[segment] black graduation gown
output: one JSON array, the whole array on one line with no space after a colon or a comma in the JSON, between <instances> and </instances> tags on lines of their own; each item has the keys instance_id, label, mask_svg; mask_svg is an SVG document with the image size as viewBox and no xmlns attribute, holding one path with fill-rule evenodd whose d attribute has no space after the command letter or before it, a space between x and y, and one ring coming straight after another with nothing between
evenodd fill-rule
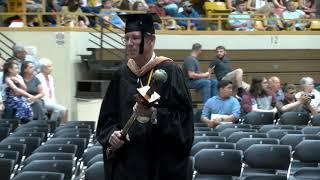
<instances>
[{"instance_id":1,"label":"black graduation gown","mask_svg":"<svg viewBox=\"0 0 320 180\"><path fill-rule=\"evenodd\" d=\"M157 124L148 123L142 124L136 122L131 128L129 132L130 141L125 143L121 148L117 150L114 158L108 159L104 155L105 169L105 179L120 180L185 180L187 173L188 156L193 142L194 132L191 96L185 84L183 73L181 69L174 63L163 63L156 66L154 70L159 69L165 70L168 76L168 80L163 84L158 92L161 97L157 106ZM137 82L138 78L125 64L114 74L101 106L97 130L97 140L101 143L105 150L108 145L108 140L113 131L122 129L132 113L132 110L135 103L133 97L136 92L136 88L141 84ZM144 85L146 85L149 73L146 73L144 76L140 77Z\"/></svg>"}]
</instances>

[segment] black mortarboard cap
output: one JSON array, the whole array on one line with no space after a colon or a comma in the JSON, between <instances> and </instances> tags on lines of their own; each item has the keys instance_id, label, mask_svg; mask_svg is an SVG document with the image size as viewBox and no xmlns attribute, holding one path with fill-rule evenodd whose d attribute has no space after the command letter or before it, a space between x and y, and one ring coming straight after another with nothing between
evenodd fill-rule
<instances>
[{"instance_id":1,"label":"black mortarboard cap","mask_svg":"<svg viewBox=\"0 0 320 180\"><path fill-rule=\"evenodd\" d=\"M157 14L153 13L144 13L142 14L120 14L119 16L126 22L125 29L125 33L131 32L134 31L140 31L142 35L142 41L140 45L140 52L138 53L142 54L143 53L144 45L144 35L150 35L155 34L154 22L162 23L160 18Z\"/></svg>"}]
</instances>

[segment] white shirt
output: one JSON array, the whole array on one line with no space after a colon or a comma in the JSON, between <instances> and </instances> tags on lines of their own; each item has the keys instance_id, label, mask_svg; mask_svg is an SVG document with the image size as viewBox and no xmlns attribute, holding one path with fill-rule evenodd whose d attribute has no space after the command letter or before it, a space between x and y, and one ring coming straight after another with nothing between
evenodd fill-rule
<instances>
[{"instance_id":1,"label":"white shirt","mask_svg":"<svg viewBox=\"0 0 320 180\"><path fill-rule=\"evenodd\" d=\"M54 103L56 102L55 95L54 87L54 83L52 75L48 75L48 81L43 73L40 73L36 76L40 81L43 89L44 95L42 99L46 102L44 103L49 102Z\"/></svg>"},{"instance_id":2,"label":"white shirt","mask_svg":"<svg viewBox=\"0 0 320 180\"><path fill-rule=\"evenodd\" d=\"M320 92L315 89L314 88L310 94L314 94L315 96L315 98L311 100L310 105L314 108L318 110L320 107ZM301 91L301 92L296 93L295 98L297 99L301 98L300 97L304 92Z\"/></svg>"}]
</instances>

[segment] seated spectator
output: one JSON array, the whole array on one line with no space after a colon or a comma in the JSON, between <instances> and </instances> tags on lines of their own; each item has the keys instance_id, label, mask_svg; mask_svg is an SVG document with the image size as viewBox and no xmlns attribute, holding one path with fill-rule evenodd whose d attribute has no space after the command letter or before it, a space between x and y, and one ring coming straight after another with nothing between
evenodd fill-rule
<instances>
[{"instance_id":1,"label":"seated spectator","mask_svg":"<svg viewBox=\"0 0 320 180\"><path fill-rule=\"evenodd\" d=\"M43 11L42 10L42 1L40 0L26 0L26 8L27 12L34 13ZM34 23L34 18L36 18L36 15L29 15L28 14L27 19L28 26L36 26L35 21Z\"/></svg>"},{"instance_id":2,"label":"seated spectator","mask_svg":"<svg viewBox=\"0 0 320 180\"><path fill-rule=\"evenodd\" d=\"M82 12L81 7L80 9L80 4L79 0L68 0L66 6L63 6L61 10L61 13L65 15L62 18L62 23L64 26L71 27L80 27L85 28L89 25L89 21L87 17L86 16L76 15L71 14L69 13L74 13L81 14Z\"/></svg>"},{"instance_id":3,"label":"seated spectator","mask_svg":"<svg viewBox=\"0 0 320 180\"><path fill-rule=\"evenodd\" d=\"M268 90L268 82L266 78L260 77L253 77L252 80L252 84L251 82L249 93L243 96L241 102L243 110L245 113L254 112L271 112L275 113L277 112L276 103L276 99L275 94Z\"/></svg>"},{"instance_id":4,"label":"seated spectator","mask_svg":"<svg viewBox=\"0 0 320 180\"><path fill-rule=\"evenodd\" d=\"M310 103L313 108L318 112L320 112L320 92L315 89L314 88L314 80L310 77L303 77L300 81L300 85L302 89L302 91L297 93L295 97L298 99L304 94L309 95L307 96L311 97L311 103Z\"/></svg>"},{"instance_id":5,"label":"seated spectator","mask_svg":"<svg viewBox=\"0 0 320 180\"><path fill-rule=\"evenodd\" d=\"M130 10L137 11L137 7L140 6L139 8L141 9L138 11L147 11L149 7L148 6L144 0L129 0L129 4ZM135 5L136 3L135 7L136 6L134 10L134 3Z\"/></svg>"},{"instance_id":6,"label":"seated spectator","mask_svg":"<svg viewBox=\"0 0 320 180\"><path fill-rule=\"evenodd\" d=\"M32 109L30 105L30 100L34 97L26 91L26 86L21 76L19 76L19 72L18 65L15 61L9 61L4 64L3 71L3 79L6 85L5 89L5 93L6 99L5 104L6 108L9 108L15 110L15 118L20 119L22 123L26 123L32 119L33 115Z\"/></svg>"},{"instance_id":7,"label":"seated spectator","mask_svg":"<svg viewBox=\"0 0 320 180\"><path fill-rule=\"evenodd\" d=\"M135 1L132 6L132 10L135 11L147 11L148 10L148 6L146 6L140 1Z\"/></svg>"},{"instance_id":8,"label":"seated spectator","mask_svg":"<svg viewBox=\"0 0 320 180\"><path fill-rule=\"evenodd\" d=\"M269 78L268 83L269 81L269 85L271 92L275 94L277 102L285 100L284 99L284 94L281 88L281 86L280 79L278 77L272 76L274 77Z\"/></svg>"},{"instance_id":9,"label":"seated spectator","mask_svg":"<svg viewBox=\"0 0 320 180\"><path fill-rule=\"evenodd\" d=\"M227 54L226 49L224 46L220 46L216 47L216 56L212 62L210 63L208 71L210 74L214 73L218 81L224 80L228 80L232 82L233 84L233 93L237 94L240 97L242 97L243 93L247 90L249 89L249 85L247 83L243 82L243 70L241 69L240 68L232 71L231 67L231 63L230 59L225 55Z\"/></svg>"},{"instance_id":10,"label":"seated spectator","mask_svg":"<svg viewBox=\"0 0 320 180\"><path fill-rule=\"evenodd\" d=\"M264 17L265 19L263 23L265 28L265 30L274 30L278 31L279 30L283 30L284 28L283 24L280 18L275 12L275 8L273 4L270 4L270 7L265 9L265 11L260 13L264 14L263 15L263 19Z\"/></svg>"},{"instance_id":11,"label":"seated spectator","mask_svg":"<svg viewBox=\"0 0 320 180\"><path fill-rule=\"evenodd\" d=\"M235 11L236 10L235 3L236 0L226 0L226 5L228 10L229 9L233 11Z\"/></svg>"},{"instance_id":12,"label":"seated spectator","mask_svg":"<svg viewBox=\"0 0 320 180\"><path fill-rule=\"evenodd\" d=\"M261 11L265 11L263 10L270 7L268 0L249 0L247 1L247 5L246 7L248 11L256 11L258 13Z\"/></svg>"},{"instance_id":13,"label":"seated spectator","mask_svg":"<svg viewBox=\"0 0 320 180\"><path fill-rule=\"evenodd\" d=\"M315 0L299 0L299 5L300 9L306 13L306 14L310 16L310 18L315 18L316 16L317 9L316 8L316 4Z\"/></svg>"},{"instance_id":14,"label":"seated spectator","mask_svg":"<svg viewBox=\"0 0 320 180\"><path fill-rule=\"evenodd\" d=\"M189 1L185 1L183 4L183 11L177 14L177 17L182 18L200 18L200 15L193 9L192 5ZM185 20L177 20L177 24L180 26L184 26L186 30L188 28L188 24L189 22L189 27L192 29L200 30L204 30L206 28L204 27L203 27L200 20L189 20L191 21Z\"/></svg>"},{"instance_id":15,"label":"seated spectator","mask_svg":"<svg viewBox=\"0 0 320 180\"><path fill-rule=\"evenodd\" d=\"M277 107L279 111L283 113L286 112L292 111L297 112L305 112L310 113L314 115L317 114L316 109L313 108L310 104L312 99L306 94L302 94L297 101L295 97L296 93L296 89L295 85L292 84L288 84L284 86L284 93L285 97L283 101L281 101L277 102Z\"/></svg>"},{"instance_id":16,"label":"seated spectator","mask_svg":"<svg viewBox=\"0 0 320 180\"><path fill-rule=\"evenodd\" d=\"M220 124L220 123L227 122L234 122L239 118L240 114L240 105L238 101L235 97L232 96L232 82L227 80L221 80L218 84L218 95L211 98L205 103L202 113L201 117L201 121L207 124L209 127L213 128Z\"/></svg>"},{"instance_id":17,"label":"seated spectator","mask_svg":"<svg viewBox=\"0 0 320 180\"><path fill-rule=\"evenodd\" d=\"M149 13L156 13L158 16L163 17L167 15L165 9L163 7L164 2L161 0L158 1L152 5L149 6Z\"/></svg>"},{"instance_id":18,"label":"seated spectator","mask_svg":"<svg viewBox=\"0 0 320 180\"><path fill-rule=\"evenodd\" d=\"M282 16L282 13L286 10L286 6L285 2L287 1L279 0L272 0L273 3L275 7L275 13L280 16Z\"/></svg>"},{"instance_id":19,"label":"seated spectator","mask_svg":"<svg viewBox=\"0 0 320 180\"><path fill-rule=\"evenodd\" d=\"M287 9L284 11L282 15L284 19L284 23L287 28L295 28L298 30L304 30L304 29L307 24L302 22L302 21L298 19L302 19L310 17L303 12L303 11L296 9L294 2L292 0L288 0L290 1L287 1L286 6Z\"/></svg>"},{"instance_id":20,"label":"seated spectator","mask_svg":"<svg viewBox=\"0 0 320 180\"><path fill-rule=\"evenodd\" d=\"M55 121L59 120L63 120L65 116L66 111L65 107L57 103L55 97L55 90L53 78L51 74L53 69L53 66L51 60L45 58L41 58L43 59L40 59L41 71L36 77L39 79L42 85L43 89L44 95L42 99L44 100L46 110L51 113L50 121L51 120Z\"/></svg>"},{"instance_id":21,"label":"seated spectator","mask_svg":"<svg viewBox=\"0 0 320 180\"><path fill-rule=\"evenodd\" d=\"M46 7L46 12L53 13L55 14L53 15L46 15L43 17L45 22L50 23L52 27L53 26L56 26L57 22L56 24L57 17L56 13L60 12L61 8L58 3L57 0L47 0Z\"/></svg>"},{"instance_id":22,"label":"seated spectator","mask_svg":"<svg viewBox=\"0 0 320 180\"><path fill-rule=\"evenodd\" d=\"M238 1L236 1L236 11L232 12L228 17L228 23L230 24L231 28L237 31L251 31L253 30L251 16L249 13L245 11L246 5L246 1L240 0Z\"/></svg>"},{"instance_id":23,"label":"seated spectator","mask_svg":"<svg viewBox=\"0 0 320 180\"><path fill-rule=\"evenodd\" d=\"M179 4L181 0L163 0L164 4L164 6L163 6L166 11L166 14L172 17L176 17L178 13L178 7L179 9L178 4Z\"/></svg>"},{"instance_id":24,"label":"seated spectator","mask_svg":"<svg viewBox=\"0 0 320 180\"><path fill-rule=\"evenodd\" d=\"M209 72L201 73L201 70L199 62L197 58L201 53L201 48L202 48L201 44L197 43L193 44L192 49L190 56L186 57L184 61L183 67L185 74L187 87L191 89L194 89L201 90L203 103L204 103L211 97L216 95L217 93L217 81L215 80L209 80Z\"/></svg>"},{"instance_id":25,"label":"seated spectator","mask_svg":"<svg viewBox=\"0 0 320 180\"><path fill-rule=\"evenodd\" d=\"M24 60L25 62L26 54L27 56L27 51L26 51L24 46L20 44L15 44L17 45L14 45L12 49L13 49L13 56L7 59L7 61L12 61L12 60L17 61L15 62L19 64L19 69L21 66L21 64Z\"/></svg>"},{"instance_id":26,"label":"seated spectator","mask_svg":"<svg viewBox=\"0 0 320 180\"><path fill-rule=\"evenodd\" d=\"M102 17L105 21L109 22L113 25L119 28L124 28L125 26L125 24L117 14L114 10L113 5L113 1L111 0L103 0L102 5L102 9L101 7L100 14L106 15Z\"/></svg>"},{"instance_id":27,"label":"seated spectator","mask_svg":"<svg viewBox=\"0 0 320 180\"><path fill-rule=\"evenodd\" d=\"M46 112L42 98L44 95L42 86L39 80L34 74L33 67L33 63L29 61L25 61L22 63L21 70L21 76L22 76L27 88L26 91L33 96L29 100L31 103L31 105L33 113L33 119L36 120L46 120Z\"/></svg>"}]
</instances>

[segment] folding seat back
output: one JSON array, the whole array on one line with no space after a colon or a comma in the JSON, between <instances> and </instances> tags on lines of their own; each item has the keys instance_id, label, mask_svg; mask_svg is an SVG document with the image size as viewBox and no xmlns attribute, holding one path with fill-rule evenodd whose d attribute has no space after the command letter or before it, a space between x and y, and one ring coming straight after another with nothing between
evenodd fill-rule
<instances>
[{"instance_id":1,"label":"folding seat back","mask_svg":"<svg viewBox=\"0 0 320 180\"><path fill-rule=\"evenodd\" d=\"M6 127L0 127L0 141L1 141L7 137L9 136L11 129L12 128Z\"/></svg>"},{"instance_id":2,"label":"folding seat back","mask_svg":"<svg viewBox=\"0 0 320 180\"><path fill-rule=\"evenodd\" d=\"M83 160L85 167L89 161L95 156L99 154L102 154L103 152L103 148L100 146L94 146L92 147L87 149L85 153L84 151L83 158Z\"/></svg>"},{"instance_id":3,"label":"folding seat back","mask_svg":"<svg viewBox=\"0 0 320 180\"><path fill-rule=\"evenodd\" d=\"M219 136L226 137L228 140L228 138L232 133L237 132L257 132L257 131L256 129L252 129L238 128L228 128L224 129L221 133L220 131Z\"/></svg>"},{"instance_id":4,"label":"folding seat back","mask_svg":"<svg viewBox=\"0 0 320 180\"><path fill-rule=\"evenodd\" d=\"M300 112L284 112L280 117L279 124L296 125L307 125L310 120L310 115L308 113Z\"/></svg>"},{"instance_id":5,"label":"folding seat back","mask_svg":"<svg viewBox=\"0 0 320 180\"><path fill-rule=\"evenodd\" d=\"M288 171L291 160L291 146L285 145L258 144L254 144L249 147L244 153L244 162L246 163L247 167L244 168L244 172L241 176L254 177L259 177L267 172L266 171L266 170L270 172L267 173L275 173L272 175L277 176L279 176L279 178L283 179L287 177L289 172ZM286 171L286 175L277 175L275 174L276 170L284 170ZM250 171L254 170L254 173L250 173Z\"/></svg>"},{"instance_id":6,"label":"folding seat back","mask_svg":"<svg viewBox=\"0 0 320 180\"><path fill-rule=\"evenodd\" d=\"M34 153L43 152L52 152L59 153L57 152L65 153L69 153L76 154L77 150L77 146L73 144L45 144L37 148L34 152Z\"/></svg>"},{"instance_id":7,"label":"folding seat back","mask_svg":"<svg viewBox=\"0 0 320 180\"><path fill-rule=\"evenodd\" d=\"M98 154L92 158L91 159L87 164L88 168L89 167L95 163L98 162L103 162L104 161L103 156L103 154Z\"/></svg>"},{"instance_id":8,"label":"folding seat back","mask_svg":"<svg viewBox=\"0 0 320 180\"><path fill-rule=\"evenodd\" d=\"M233 143L225 142L200 142L198 143L192 147L190 154L191 156L195 156L200 150L205 149L235 149L236 147L237 146Z\"/></svg>"},{"instance_id":9,"label":"folding seat back","mask_svg":"<svg viewBox=\"0 0 320 180\"><path fill-rule=\"evenodd\" d=\"M241 150L244 152L246 150L252 145L257 144L275 144L275 145L279 144L279 140L274 138L243 138L239 140L236 144L236 149Z\"/></svg>"},{"instance_id":10,"label":"folding seat back","mask_svg":"<svg viewBox=\"0 0 320 180\"><path fill-rule=\"evenodd\" d=\"M229 128L239 128L246 129L250 129L253 127L249 124L238 124L229 123L225 124L221 124L217 126L214 130L220 132L221 132L226 129Z\"/></svg>"},{"instance_id":11,"label":"folding seat back","mask_svg":"<svg viewBox=\"0 0 320 180\"><path fill-rule=\"evenodd\" d=\"M212 131L195 131L194 134L196 136L217 136L220 134L218 132Z\"/></svg>"},{"instance_id":12,"label":"folding seat back","mask_svg":"<svg viewBox=\"0 0 320 180\"><path fill-rule=\"evenodd\" d=\"M100 180L101 179L105 179L104 172L104 163L102 162L97 162L95 163L88 168L85 172L85 180L96 180L98 176Z\"/></svg>"},{"instance_id":13,"label":"folding seat back","mask_svg":"<svg viewBox=\"0 0 320 180\"><path fill-rule=\"evenodd\" d=\"M21 144L12 143L8 144L0 144L0 150L4 150L13 151L19 152L19 154L18 158L17 163L21 163L20 162L23 156L25 156L26 145L25 144Z\"/></svg>"},{"instance_id":14,"label":"folding seat back","mask_svg":"<svg viewBox=\"0 0 320 180\"><path fill-rule=\"evenodd\" d=\"M249 132L236 132L232 133L227 139L227 142L235 143L239 140L243 138L267 138L267 135L265 133Z\"/></svg>"},{"instance_id":15,"label":"folding seat back","mask_svg":"<svg viewBox=\"0 0 320 180\"><path fill-rule=\"evenodd\" d=\"M283 136L280 141L281 144L284 145L289 145L293 148L291 149L295 149L296 146L301 142L305 140L320 140L320 136L319 135L311 134L288 134L284 136Z\"/></svg>"},{"instance_id":16,"label":"folding seat back","mask_svg":"<svg viewBox=\"0 0 320 180\"><path fill-rule=\"evenodd\" d=\"M65 175L64 180L71 180L72 177L74 172L75 165L74 161L66 160L34 160L25 166L22 170L22 172L31 171L51 172L63 173Z\"/></svg>"},{"instance_id":17,"label":"folding seat back","mask_svg":"<svg viewBox=\"0 0 320 180\"><path fill-rule=\"evenodd\" d=\"M48 144L72 144L77 145L77 149L76 156L77 158L81 158L85 149L86 149L87 145L87 140L84 138L53 138L49 140L45 143Z\"/></svg>"},{"instance_id":18,"label":"folding seat back","mask_svg":"<svg viewBox=\"0 0 320 180\"><path fill-rule=\"evenodd\" d=\"M199 142L225 142L226 140L226 138L225 137L215 136L195 136L194 138L193 145L197 144Z\"/></svg>"},{"instance_id":19,"label":"folding seat back","mask_svg":"<svg viewBox=\"0 0 320 180\"><path fill-rule=\"evenodd\" d=\"M0 159L9 159L14 160L14 163L17 163L18 161L19 156L19 152L17 151L1 150L0 151Z\"/></svg>"},{"instance_id":20,"label":"folding seat back","mask_svg":"<svg viewBox=\"0 0 320 180\"><path fill-rule=\"evenodd\" d=\"M0 159L0 168L1 180L10 180L11 175L14 168L14 160L10 159Z\"/></svg>"},{"instance_id":21,"label":"folding seat back","mask_svg":"<svg viewBox=\"0 0 320 180\"><path fill-rule=\"evenodd\" d=\"M260 174L262 175L253 175L245 178L245 180L287 180L287 177L286 176L272 175L264 174Z\"/></svg>"},{"instance_id":22,"label":"folding seat back","mask_svg":"<svg viewBox=\"0 0 320 180\"><path fill-rule=\"evenodd\" d=\"M320 132L320 126L305 126L302 130L303 134L316 134Z\"/></svg>"},{"instance_id":23,"label":"folding seat back","mask_svg":"<svg viewBox=\"0 0 320 180\"><path fill-rule=\"evenodd\" d=\"M20 127L16 129L15 132L41 132L45 133L46 137L48 133L48 128L46 127L21 127L20 129Z\"/></svg>"},{"instance_id":24,"label":"folding seat back","mask_svg":"<svg viewBox=\"0 0 320 180\"><path fill-rule=\"evenodd\" d=\"M13 180L62 180L64 179L64 175L63 173L49 172L43 172L31 171L28 171L20 173L13 178Z\"/></svg>"},{"instance_id":25,"label":"folding seat back","mask_svg":"<svg viewBox=\"0 0 320 180\"><path fill-rule=\"evenodd\" d=\"M264 125L260 127L259 132L264 133L268 132L269 130L276 129L285 129L296 130L295 126L291 125L283 125L271 124L267 124L269 125Z\"/></svg>"},{"instance_id":26,"label":"folding seat back","mask_svg":"<svg viewBox=\"0 0 320 180\"><path fill-rule=\"evenodd\" d=\"M73 127L78 126L78 127L80 126L89 125L91 129L94 129L95 127L95 121L69 121L63 126L66 127Z\"/></svg>"},{"instance_id":27,"label":"folding seat back","mask_svg":"<svg viewBox=\"0 0 320 180\"><path fill-rule=\"evenodd\" d=\"M194 127L194 130L197 131L212 131L212 128L206 127Z\"/></svg>"},{"instance_id":28,"label":"folding seat back","mask_svg":"<svg viewBox=\"0 0 320 180\"><path fill-rule=\"evenodd\" d=\"M320 156L319 152L320 146L320 140L303 140L297 145L294 152L294 156L302 162L307 163L320 163Z\"/></svg>"},{"instance_id":29,"label":"folding seat back","mask_svg":"<svg viewBox=\"0 0 320 180\"><path fill-rule=\"evenodd\" d=\"M10 126L12 131L13 131L17 128L19 124L19 120L17 119L2 119L1 118L0 123L10 124L12 126Z\"/></svg>"},{"instance_id":30,"label":"folding seat back","mask_svg":"<svg viewBox=\"0 0 320 180\"><path fill-rule=\"evenodd\" d=\"M194 122L194 127L208 127L207 124L198 122L196 122L195 124Z\"/></svg>"},{"instance_id":31,"label":"folding seat back","mask_svg":"<svg viewBox=\"0 0 320 180\"><path fill-rule=\"evenodd\" d=\"M28 156L38 147L39 147L41 143L41 139L38 137L8 137L1 142L2 143L11 143L26 144L26 146L25 155Z\"/></svg>"},{"instance_id":32,"label":"folding seat back","mask_svg":"<svg viewBox=\"0 0 320 180\"><path fill-rule=\"evenodd\" d=\"M311 124L314 126L320 126L320 114L319 113L315 115L314 115L312 119L311 120Z\"/></svg>"},{"instance_id":33,"label":"folding seat back","mask_svg":"<svg viewBox=\"0 0 320 180\"><path fill-rule=\"evenodd\" d=\"M212 178L216 176L226 176L230 177L235 176L240 176L242 163L242 151L237 150L225 149L203 149L195 155L195 163L194 167L197 172L195 179L200 179L204 177L207 177L208 179Z\"/></svg>"},{"instance_id":34,"label":"folding seat back","mask_svg":"<svg viewBox=\"0 0 320 180\"><path fill-rule=\"evenodd\" d=\"M267 134L269 138L275 138L280 139L287 134L302 134L302 131L298 130L281 129L273 129L269 131L268 130Z\"/></svg>"},{"instance_id":35,"label":"folding seat back","mask_svg":"<svg viewBox=\"0 0 320 180\"><path fill-rule=\"evenodd\" d=\"M57 136L56 134L52 137L57 138L85 138L87 141L88 142L90 138L91 133L85 132L67 132L63 133L59 133Z\"/></svg>"},{"instance_id":36,"label":"folding seat back","mask_svg":"<svg viewBox=\"0 0 320 180\"><path fill-rule=\"evenodd\" d=\"M11 133L10 137L39 137L41 140L41 142L45 141L45 135L46 137L45 133L41 132L16 132L12 134Z\"/></svg>"},{"instance_id":37,"label":"folding seat back","mask_svg":"<svg viewBox=\"0 0 320 180\"><path fill-rule=\"evenodd\" d=\"M67 129L91 129L92 130L91 126L89 125L83 124L85 125L67 125L58 127L55 132L59 132L60 130Z\"/></svg>"},{"instance_id":38,"label":"folding seat back","mask_svg":"<svg viewBox=\"0 0 320 180\"><path fill-rule=\"evenodd\" d=\"M35 160L74 160L75 156L73 153L69 153L53 152L38 152L29 156L23 163L24 166Z\"/></svg>"},{"instance_id":39,"label":"folding seat back","mask_svg":"<svg viewBox=\"0 0 320 180\"><path fill-rule=\"evenodd\" d=\"M274 114L271 112L250 112L244 116L244 123L247 124L258 125L273 124L274 122Z\"/></svg>"},{"instance_id":40,"label":"folding seat back","mask_svg":"<svg viewBox=\"0 0 320 180\"><path fill-rule=\"evenodd\" d=\"M80 132L92 133L92 130L88 128L80 128L76 129L70 128L62 128L64 129L60 129L60 130L55 132L54 135L55 136L57 136L64 133L75 132L81 133Z\"/></svg>"}]
</instances>

